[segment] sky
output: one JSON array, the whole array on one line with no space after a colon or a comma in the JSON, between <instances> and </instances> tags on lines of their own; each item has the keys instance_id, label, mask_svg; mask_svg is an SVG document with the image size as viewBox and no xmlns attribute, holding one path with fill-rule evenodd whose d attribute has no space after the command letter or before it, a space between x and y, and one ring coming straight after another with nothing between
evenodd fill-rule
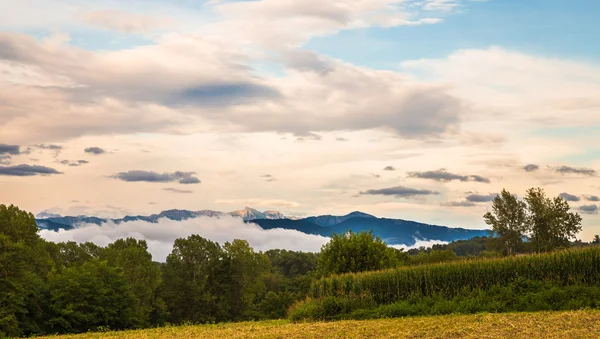
<instances>
[{"instance_id":1,"label":"sky","mask_svg":"<svg viewBox=\"0 0 600 339\"><path fill-rule=\"evenodd\" d=\"M47 211L68 215L84 214L111 217L157 213L167 209L235 211L247 205L262 210L278 210L289 216L344 214L357 210L380 216L465 228L486 228L482 218L496 193L504 188L522 197L530 187L543 187L550 196L562 195L583 218L583 241L600 232L600 113L600 45L594 43L600 30L600 2L593 0L302 0L203 1L189 0L34 0L0 1L0 201L36 213Z\"/></svg>"}]
</instances>

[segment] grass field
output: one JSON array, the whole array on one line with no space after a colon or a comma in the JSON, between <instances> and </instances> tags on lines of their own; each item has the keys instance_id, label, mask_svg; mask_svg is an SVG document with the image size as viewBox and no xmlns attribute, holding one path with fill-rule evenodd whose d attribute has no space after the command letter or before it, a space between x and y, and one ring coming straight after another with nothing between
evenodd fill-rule
<instances>
[{"instance_id":1,"label":"grass field","mask_svg":"<svg viewBox=\"0 0 600 339\"><path fill-rule=\"evenodd\" d=\"M116 339L129 338L136 339L159 338L217 338L221 339L238 338L440 338L506 338L515 339L524 338L528 339L541 338L600 338L600 311L573 311L571 312L554 312L460 315L373 320L365 321L348 321L313 323L290 323L286 321L273 321L191 326L172 327L135 331L96 333L57 336L49 338L80 339L91 338Z\"/></svg>"}]
</instances>

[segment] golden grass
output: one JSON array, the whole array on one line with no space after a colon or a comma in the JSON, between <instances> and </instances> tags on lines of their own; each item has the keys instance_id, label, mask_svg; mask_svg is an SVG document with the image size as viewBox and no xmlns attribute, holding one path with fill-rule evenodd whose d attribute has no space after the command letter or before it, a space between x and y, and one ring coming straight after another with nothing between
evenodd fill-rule
<instances>
[{"instance_id":1,"label":"golden grass","mask_svg":"<svg viewBox=\"0 0 600 339\"><path fill-rule=\"evenodd\" d=\"M196 338L219 339L242 338L434 338L446 339L495 338L525 339L548 338L600 338L600 311L573 311L571 312L555 312L457 315L357 321L346 321L315 323L290 323L284 320L278 321L251 322L226 324L172 327L145 330L56 336L50 338L73 339L99 338L106 339L121 339L178 338L187 339Z\"/></svg>"}]
</instances>

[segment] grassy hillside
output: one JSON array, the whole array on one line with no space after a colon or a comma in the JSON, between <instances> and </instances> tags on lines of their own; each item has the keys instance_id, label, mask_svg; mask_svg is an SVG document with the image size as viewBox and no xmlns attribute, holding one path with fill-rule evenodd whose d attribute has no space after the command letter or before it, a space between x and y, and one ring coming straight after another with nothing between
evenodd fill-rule
<instances>
[{"instance_id":1,"label":"grassy hillside","mask_svg":"<svg viewBox=\"0 0 600 339\"><path fill-rule=\"evenodd\" d=\"M573 312L552 312L530 313L461 315L391 319L363 321L345 321L321 323L300 323L296 324L280 321L173 327L135 331L99 333L92 333L80 335L50 337L55 339L116 338L146 339L155 338L315 338L332 338L336 337L349 338L456 338L464 339L475 338L510 338L514 339L549 338L600 338L600 311L575 311Z\"/></svg>"}]
</instances>

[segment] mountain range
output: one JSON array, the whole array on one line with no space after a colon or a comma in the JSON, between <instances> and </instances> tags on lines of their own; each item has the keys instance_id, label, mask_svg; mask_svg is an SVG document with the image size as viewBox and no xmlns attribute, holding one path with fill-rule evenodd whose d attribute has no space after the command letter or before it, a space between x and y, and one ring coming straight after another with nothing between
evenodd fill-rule
<instances>
[{"instance_id":1,"label":"mountain range","mask_svg":"<svg viewBox=\"0 0 600 339\"><path fill-rule=\"evenodd\" d=\"M378 236L391 245L397 244L411 246L420 240L424 241L433 240L449 242L488 235L488 230L478 230L432 225L400 219L379 218L369 214L357 211L341 216L325 215L308 217L299 219L287 217L277 211L266 211L262 212L246 206L244 209L227 213L209 210L192 211L186 210L169 210L147 216L128 216L118 219L105 219L91 216L61 216L56 214L42 213L38 214L36 221L41 229L56 231L76 228L81 224L90 224L101 225L109 221L119 224L119 223L139 220L154 223L163 218L178 221L202 217L215 217L232 216L241 218L246 222L251 222L266 230L279 228L298 231L308 234L330 236L334 233L369 231Z\"/></svg>"}]
</instances>

